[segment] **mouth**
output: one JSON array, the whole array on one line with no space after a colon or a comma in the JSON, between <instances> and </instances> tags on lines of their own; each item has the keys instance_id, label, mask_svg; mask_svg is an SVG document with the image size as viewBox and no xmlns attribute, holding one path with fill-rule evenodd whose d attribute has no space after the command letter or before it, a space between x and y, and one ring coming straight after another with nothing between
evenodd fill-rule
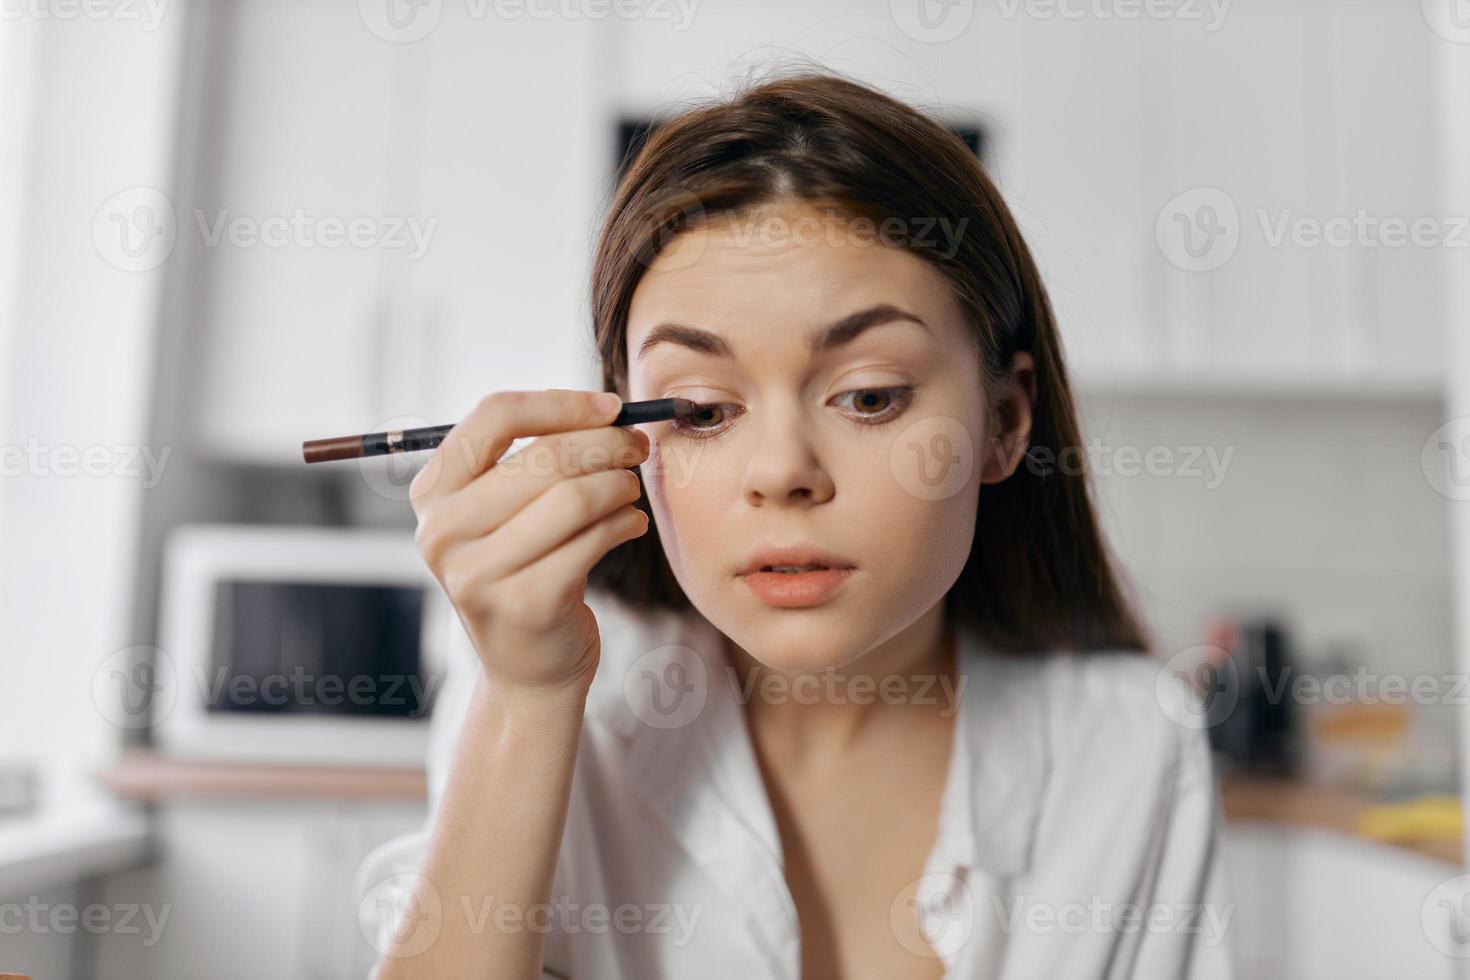
<instances>
[{"instance_id":1,"label":"mouth","mask_svg":"<svg viewBox=\"0 0 1470 980\"><path fill-rule=\"evenodd\" d=\"M806 607L820 604L833 598L856 570L856 565L849 560L805 546L765 549L753 556L736 576L758 599L769 605L783 608Z\"/></svg>"},{"instance_id":2,"label":"mouth","mask_svg":"<svg viewBox=\"0 0 1470 980\"><path fill-rule=\"evenodd\" d=\"M798 574L815 571L824 571L829 570L829 566L820 565L788 566L779 566L767 565L755 570L759 572L771 572L785 574Z\"/></svg>"},{"instance_id":3,"label":"mouth","mask_svg":"<svg viewBox=\"0 0 1470 980\"><path fill-rule=\"evenodd\" d=\"M778 546L763 546L750 553L737 574L742 576L760 573L797 575L823 571L842 571L855 569L857 563L809 543Z\"/></svg>"}]
</instances>

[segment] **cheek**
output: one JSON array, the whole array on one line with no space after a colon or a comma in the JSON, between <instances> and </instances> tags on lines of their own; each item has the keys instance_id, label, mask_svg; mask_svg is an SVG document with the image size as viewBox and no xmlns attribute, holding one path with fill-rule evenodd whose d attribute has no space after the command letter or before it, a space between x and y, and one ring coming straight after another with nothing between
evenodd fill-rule
<instances>
[{"instance_id":1,"label":"cheek","mask_svg":"<svg viewBox=\"0 0 1470 980\"><path fill-rule=\"evenodd\" d=\"M648 460L639 466L666 559L683 584L687 569L701 570L699 556L723 553L719 547L720 513L727 514L738 486L738 474L727 460L722 463L714 453L706 453L703 443L677 439L655 440Z\"/></svg>"},{"instance_id":2,"label":"cheek","mask_svg":"<svg viewBox=\"0 0 1470 980\"><path fill-rule=\"evenodd\" d=\"M881 561L878 572L896 583L925 584L918 592L946 591L968 558L974 533L979 485L978 476L938 485L940 492L926 486L923 493L915 492L911 480L883 466L864 466L861 472L849 474L838 489L847 499L844 511L851 519L867 557Z\"/></svg>"}]
</instances>

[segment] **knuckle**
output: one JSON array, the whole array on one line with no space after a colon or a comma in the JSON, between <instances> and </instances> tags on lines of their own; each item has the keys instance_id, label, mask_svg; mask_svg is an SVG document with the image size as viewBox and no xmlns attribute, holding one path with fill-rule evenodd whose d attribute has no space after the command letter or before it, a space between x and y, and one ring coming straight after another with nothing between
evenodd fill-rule
<instances>
[{"instance_id":1,"label":"knuckle","mask_svg":"<svg viewBox=\"0 0 1470 980\"><path fill-rule=\"evenodd\" d=\"M641 498L643 493L642 482L640 478L636 472L630 469L623 469L619 471L625 475L623 478L627 485L626 492L629 502L635 501Z\"/></svg>"},{"instance_id":2,"label":"knuckle","mask_svg":"<svg viewBox=\"0 0 1470 980\"><path fill-rule=\"evenodd\" d=\"M443 584L446 593L457 608L468 614L483 614L491 611L494 598L494 590L489 588L482 570L473 566L467 566L446 571Z\"/></svg>"},{"instance_id":3,"label":"knuckle","mask_svg":"<svg viewBox=\"0 0 1470 980\"><path fill-rule=\"evenodd\" d=\"M596 487L593 481L587 478L561 480L553 490L559 495L558 507L578 517L584 518L594 513L596 501Z\"/></svg>"},{"instance_id":4,"label":"knuckle","mask_svg":"<svg viewBox=\"0 0 1470 980\"><path fill-rule=\"evenodd\" d=\"M448 545L445 534L437 522L429 515L419 521L414 534L416 548L432 570L437 568Z\"/></svg>"},{"instance_id":5,"label":"knuckle","mask_svg":"<svg viewBox=\"0 0 1470 980\"><path fill-rule=\"evenodd\" d=\"M514 611L508 615L512 615L517 623L532 625L536 624L546 619L544 607L547 603L548 589L534 578L522 574L498 584L496 597L502 608Z\"/></svg>"},{"instance_id":6,"label":"knuckle","mask_svg":"<svg viewBox=\"0 0 1470 980\"><path fill-rule=\"evenodd\" d=\"M440 449L436 449L428 461L411 480L409 487L410 503L416 515L426 511L442 469L443 459Z\"/></svg>"},{"instance_id":7,"label":"knuckle","mask_svg":"<svg viewBox=\"0 0 1470 980\"><path fill-rule=\"evenodd\" d=\"M507 414L524 401L529 393L521 391L497 391L483 396L477 404L474 413L477 418L483 425L492 428L499 424Z\"/></svg>"}]
</instances>

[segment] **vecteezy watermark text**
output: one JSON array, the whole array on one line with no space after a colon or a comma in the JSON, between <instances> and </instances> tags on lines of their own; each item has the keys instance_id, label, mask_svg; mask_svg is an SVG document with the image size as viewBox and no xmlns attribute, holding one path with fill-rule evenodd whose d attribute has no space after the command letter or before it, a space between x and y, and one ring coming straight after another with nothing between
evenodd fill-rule
<instances>
[{"instance_id":1,"label":"vecteezy watermark text","mask_svg":"<svg viewBox=\"0 0 1470 980\"><path fill-rule=\"evenodd\" d=\"M172 910L172 904L157 906L144 903L88 904L81 907L70 903L48 903L40 900L39 896L31 895L26 901L0 903L0 935L71 935L80 930L93 935L140 935L142 946L151 947L158 942Z\"/></svg>"},{"instance_id":2,"label":"vecteezy watermark text","mask_svg":"<svg viewBox=\"0 0 1470 980\"><path fill-rule=\"evenodd\" d=\"M1056 903L1029 902L1022 894L1005 903L1000 896L991 896L992 907L1003 932L1010 934L1023 931L1039 935L1058 933L1069 935L1149 932L1153 934L1199 935L1206 944L1215 945L1223 941L1235 908L1234 904L1192 903L1181 904L1112 902L1093 895L1088 902Z\"/></svg>"},{"instance_id":3,"label":"vecteezy watermark text","mask_svg":"<svg viewBox=\"0 0 1470 980\"><path fill-rule=\"evenodd\" d=\"M160 484L171 450L167 445L157 452L153 446L135 445L93 445L89 446L47 445L33 437L23 445L0 445L0 477L72 478L78 476L93 478L116 477L132 478L142 476L142 487L150 490Z\"/></svg>"}]
</instances>

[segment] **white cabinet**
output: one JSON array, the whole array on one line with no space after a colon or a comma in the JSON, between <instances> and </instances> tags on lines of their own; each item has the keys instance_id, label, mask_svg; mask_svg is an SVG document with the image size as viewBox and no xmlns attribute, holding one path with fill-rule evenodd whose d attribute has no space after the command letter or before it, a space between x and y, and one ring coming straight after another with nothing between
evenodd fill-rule
<instances>
[{"instance_id":1,"label":"white cabinet","mask_svg":"<svg viewBox=\"0 0 1470 980\"><path fill-rule=\"evenodd\" d=\"M765 0L741 6L702 10L689 32L676 33L657 23L629 22L617 34L625 97L639 107L716 94L741 78L740 65L791 55L811 57L927 107L978 113L986 123L990 169L1036 256L1053 301L1069 364L1082 384L1109 390L1212 388L1227 393L1322 391L1347 395L1437 391L1442 344L1435 248L1274 244L1261 229L1299 220L1321 223L1362 210L1377 220L1443 214L1430 68L1432 45L1443 43L1427 28L1419 5L1355 0L1291 0L1277 3L1157 5L1158 17L1123 5L975 4L964 31L940 44L916 40L887 19L833 1L796 8ZM1172 262L1157 239L1157 226L1174 222L1173 198L1200 187L1220 190L1234 206L1235 251L1220 266L1195 272ZM1186 199L1180 218L1207 222L1193 201Z\"/></svg>"},{"instance_id":2,"label":"white cabinet","mask_svg":"<svg viewBox=\"0 0 1470 980\"><path fill-rule=\"evenodd\" d=\"M1223 832L1223 869L1228 895L1222 915L1230 915L1229 930L1240 977L1271 977L1277 980L1400 980L1450 980L1460 975L1452 952L1463 945L1453 934L1453 909L1441 909L1434 903L1438 888L1459 873L1455 867L1391 847L1324 831L1263 823L1234 823Z\"/></svg>"},{"instance_id":3,"label":"white cabinet","mask_svg":"<svg viewBox=\"0 0 1470 980\"><path fill-rule=\"evenodd\" d=\"M160 848L155 864L107 878L102 903L148 905L161 926L156 935L117 932L98 936L97 958L108 978L204 977L225 980L271 976L320 980L366 976L378 955L361 931L353 881L359 866L372 849L387 840L423 829L425 811L422 803L282 800L278 802L221 799L165 802L156 816Z\"/></svg>"},{"instance_id":4,"label":"white cabinet","mask_svg":"<svg viewBox=\"0 0 1470 980\"><path fill-rule=\"evenodd\" d=\"M620 113L676 109L683 100L729 92L751 65L804 54L954 118L979 117L986 125L992 171L1042 265L1074 375L1100 387L1207 384L1248 390L1385 390L1437 385L1440 337L1438 252L1430 247L1272 243L1278 228L1355 216L1408 220L1442 211L1428 52L1438 41L1415 6L1354 0L1232 5L1203 17L1037 17L1027 5L978 7L963 34L939 44L916 41L889 21L830 2L799 10L769 1L704 9L683 29L656 19L540 18L492 4L443 4L423 37L397 44L369 30L356 6L327 0L255 0L212 5L209 55L193 71L207 89L199 124L196 187L178 219L197 260L189 329L198 333L193 431L228 456L294 462L300 439L384 427L391 420L454 421L490 390L597 384L587 299L590 256L609 189L614 125ZM1171 215L1169 201L1197 187L1226 195L1239 241L1227 262L1200 271L1179 267L1155 238L1159 227L1202 218L1197 209ZM229 236L300 215L308 221L366 219L375 241L323 248L319 232L290 231L284 245L238 244Z\"/></svg>"},{"instance_id":5,"label":"white cabinet","mask_svg":"<svg viewBox=\"0 0 1470 980\"><path fill-rule=\"evenodd\" d=\"M387 228L399 205L389 181L403 148L393 130L395 98L401 96L403 51L365 31L354 5L302 0L254 0L213 6L208 43L214 50L196 69L207 89L197 138L199 167L190 200L177 207L181 246L189 248L198 277L189 327L195 358L193 436L236 457L298 460L300 439L358 431L376 414L374 386L382 382L382 334L387 302L405 260L402 250L365 244ZM346 231L355 220L358 233L355 244Z\"/></svg>"},{"instance_id":6,"label":"white cabinet","mask_svg":"<svg viewBox=\"0 0 1470 980\"><path fill-rule=\"evenodd\" d=\"M412 311L395 325L417 333L416 315L430 334L394 359L424 380L416 393L402 386L395 396L395 409L441 422L463 417L483 395L496 390L598 386L586 291L603 190L611 172L616 118L598 52L607 46L606 22L587 19L496 18L493 4L478 17L476 4L445 4L438 27L422 42L425 70L413 137L420 144L413 208L438 220L432 249L410 269Z\"/></svg>"},{"instance_id":7,"label":"white cabinet","mask_svg":"<svg viewBox=\"0 0 1470 980\"><path fill-rule=\"evenodd\" d=\"M1222 29L1212 34L1185 23L1173 23L1166 38L1173 65L1173 136L1159 148L1172 157L1173 193L1204 187L1224 192L1237 213L1238 241L1227 261L1208 271L1191 271L1163 264L1165 340L1171 366L1209 376L1280 376L1288 381L1407 386L1437 378L1440 341L1434 274L1437 248L1393 244L1393 224L1435 214L1437 165L1428 66L1433 37L1416 5L1300 0L1291 4L1234 4Z\"/></svg>"},{"instance_id":8,"label":"white cabinet","mask_svg":"<svg viewBox=\"0 0 1470 980\"><path fill-rule=\"evenodd\" d=\"M377 429L405 415L437 423L459 418L491 389L589 385L594 361L585 304L586 270L598 196L612 150L612 114L592 111L596 98L605 97L593 48L599 22L496 17L496 5L447 5L427 37L396 44L371 32L355 5L322 0L253 0L220 5L209 20L213 55L195 68L208 88L200 128L196 188L179 219L199 272L190 326L200 372L192 391L194 439L226 457L286 463L298 460L301 439Z\"/></svg>"}]
</instances>

